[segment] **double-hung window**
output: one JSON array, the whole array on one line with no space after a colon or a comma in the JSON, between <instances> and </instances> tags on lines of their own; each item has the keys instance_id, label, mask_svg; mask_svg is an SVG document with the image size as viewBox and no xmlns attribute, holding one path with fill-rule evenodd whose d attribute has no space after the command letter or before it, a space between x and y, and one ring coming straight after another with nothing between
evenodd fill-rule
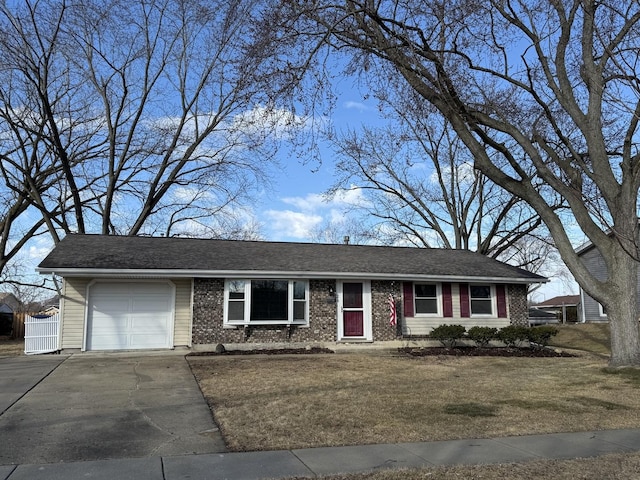
<instances>
[{"instance_id":1,"label":"double-hung window","mask_svg":"<svg viewBox=\"0 0 640 480\"><path fill-rule=\"evenodd\" d=\"M440 313L439 289L437 284L430 284L414 283L414 311L416 315L435 316L439 315Z\"/></svg>"},{"instance_id":2,"label":"double-hung window","mask_svg":"<svg viewBox=\"0 0 640 480\"><path fill-rule=\"evenodd\" d=\"M470 303L470 309L471 315L477 315L490 316L494 315L494 297L491 285L470 285L469 291Z\"/></svg>"},{"instance_id":3,"label":"double-hung window","mask_svg":"<svg viewBox=\"0 0 640 480\"><path fill-rule=\"evenodd\" d=\"M308 323L308 282L299 280L259 279L255 280L226 280L225 285L225 324L234 325L260 324L265 325L293 324L298 325Z\"/></svg>"}]
</instances>

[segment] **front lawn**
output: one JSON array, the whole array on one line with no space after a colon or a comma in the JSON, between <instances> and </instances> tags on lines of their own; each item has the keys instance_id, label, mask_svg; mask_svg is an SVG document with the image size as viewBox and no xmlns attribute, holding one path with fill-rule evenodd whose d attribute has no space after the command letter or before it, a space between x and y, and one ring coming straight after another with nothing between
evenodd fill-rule
<instances>
[{"instance_id":1,"label":"front lawn","mask_svg":"<svg viewBox=\"0 0 640 480\"><path fill-rule=\"evenodd\" d=\"M24 339L11 339L5 336L0 336L0 357L13 356L17 356L24 355Z\"/></svg>"},{"instance_id":2,"label":"front lawn","mask_svg":"<svg viewBox=\"0 0 640 480\"><path fill-rule=\"evenodd\" d=\"M193 371L212 409L230 450L268 450L343 445L422 441L635 427L640 427L640 379L635 370L606 373L606 359L587 354L578 358L439 357L372 356L363 354L325 354L321 355L188 357Z\"/></svg>"},{"instance_id":3,"label":"front lawn","mask_svg":"<svg viewBox=\"0 0 640 480\"><path fill-rule=\"evenodd\" d=\"M558 330L558 335L551 339L550 344L558 347L583 350L602 355L610 355L610 327L608 323L589 323L587 324L576 324L554 325Z\"/></svg>"}]
</instances>

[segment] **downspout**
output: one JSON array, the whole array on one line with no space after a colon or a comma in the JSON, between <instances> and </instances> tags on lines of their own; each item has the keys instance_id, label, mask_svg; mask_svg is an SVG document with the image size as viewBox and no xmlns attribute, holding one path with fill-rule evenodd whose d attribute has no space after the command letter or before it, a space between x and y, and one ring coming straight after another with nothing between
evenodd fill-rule
<instances>
[{"instance_id":1,"label":"downspout","mask_svg":"<svg viewBox=\"0 0 640 480\"><path fill-rule=\"evenodd\" d=\"M54 284L56 292L60 298L61 300L62 298L62 293L61 288L57 280L55 272L52 272L51 274L52 280Z\"/></svg>"},{"instance_id":2,"label":"downspout","mask_svg":"<svg viewBox=\"0 0 640 480\"><path fill-rule=\"evenodd\" d=\"M584 291L581 286L580 289L580 304L581 302L580 308L582 316L580 323L586 323L585 303L584 300Z\"/></svg>"}]
</instances>

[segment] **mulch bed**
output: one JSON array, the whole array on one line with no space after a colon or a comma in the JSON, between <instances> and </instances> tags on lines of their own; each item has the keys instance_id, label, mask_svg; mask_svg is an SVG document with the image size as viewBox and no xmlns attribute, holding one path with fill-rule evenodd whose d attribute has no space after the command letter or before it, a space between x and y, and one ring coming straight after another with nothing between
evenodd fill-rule
<instances>
[{"instance_id":1,"label":"mulch bed","mask_svg":"<svg viewBox=\"0 0 640 480\"><path fill-rule=\"evenodd\" d=\"M236 355L253 355L262 354L271 355L294 354L319 354L334 353L334 351L326 348L316 347L310 348L292 348L270 349L260 349L238 350L226 350L219 352L214 351L200 352L192 352L187 355L189 356L213 356Z\"/></svg>"},{"instance_id":2,"label":"mulch bed","mask_svg":"<svg viewBox=\"0 0 640 480\"><path fill-rule=\"evenodd\" d=\"M402 354L415 357L432 356L482 356L505 357L540 357L544 358L565 357L574 357L576 356L563 351L546 348L520 348L498 347L485 348L464 346L450 348L442 347L402 347L397 350ZM265 349L252 349L194 352L189 353L188 356L215 356L238 355L260 355L323 354L335 353L332 349L317 347L310 348L287 348Z\"/></svg>"},{"instance_id":3,"label":"mulch bed","mask_svg":"<svg viewBox=\"0 0 640 480\"><path fill-rule=\"evenodd\" d=\"M576 356L563 351L546 348L517 348L501 347L485 348L461 346L452 348L440 347L405 347L397 349L402 353L411 356L419 357L424 356L483 356L506 357L574 357Z\"/></svg>"}]
</instances>

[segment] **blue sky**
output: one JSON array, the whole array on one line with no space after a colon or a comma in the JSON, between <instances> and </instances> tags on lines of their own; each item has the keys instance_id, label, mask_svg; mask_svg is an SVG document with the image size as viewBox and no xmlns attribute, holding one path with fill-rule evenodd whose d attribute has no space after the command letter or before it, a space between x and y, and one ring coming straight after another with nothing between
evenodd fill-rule
<instances>
[{"instance_id":1,"label":"blue sky","mask_svg":"<svg viewBox=\"0 0 640 480\"><path fill-rule=\"evenodd\" d=\"M255 213L262 226L262 233L266 240L277 241L311 241L310 230L324 222L341 218L349 203L358 201L361 195L357 190L346 192L328 201L323 194L335 183L333 155L329 147L325 146L320 149L322 162L310 161L306 163L288 152L283 153L279 158L281 166L273 180L273 190L263 192L259 197L256 207ZM373 102L359 99L355 93L346 96L338 103L331 121L338 130L350 127L357 127L361 125L378 123L379 118Z\"/></svg>"},{"instance_id":2,"label":"blue sky","mask_svg":"<svg viewBox=\"0 0 640 480\"><path fill-rule=\"evenodd\" d=\"M321 163L314 161L304 162L297 156L284 148L279 157L280 167L273 170L272 184L271 188L258 193L255 202L250 208L250 212L261 226L260 234L265 240L306 242L313 241L312 230L319 225L330 221L343 219L349 204L361 201L361 193L357 189L347 191L328 201L323 194L335 183L333 154L328 145L320 148L321 156ZM336 106L331 122L338 131L350 127L356 128L364 124L375 124L381 121L373 101L362 100L356 92L351 92L340 99ZM556 280L542 287L535 295L536 300L541 301L557 295L564 295L578 292L575 284ZM51 240L46 236L31 242L25 257L32 270L40 262L52 247Z\"/></svg>"}]
</instances>

